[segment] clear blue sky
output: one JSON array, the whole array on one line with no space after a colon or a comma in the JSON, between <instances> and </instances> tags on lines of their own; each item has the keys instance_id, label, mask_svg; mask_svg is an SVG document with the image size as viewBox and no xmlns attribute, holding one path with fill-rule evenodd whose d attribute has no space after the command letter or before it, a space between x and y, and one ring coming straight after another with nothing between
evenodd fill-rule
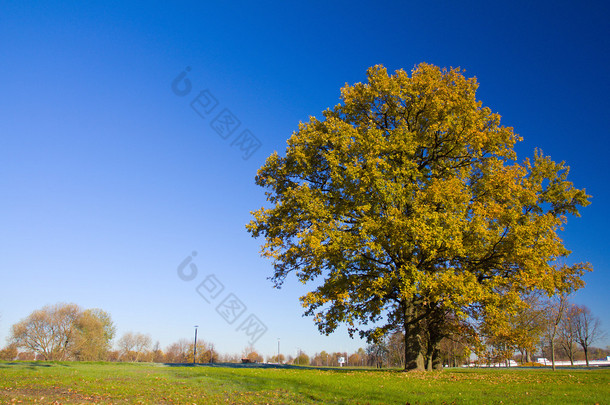
<instances>
[{"instance_id":1,"label":"clear blue sky","mask_svg":"<svg viewBox=\"0 0 610 405\"><path fill-rule=\"evenodd\" d=\"M575 295L575 302L588 305L610 331L608 182L609 30L610 11L606 2L420 2L172 2L52 2L4 1L0 3L0 262L0 346L4 344L11 325L43 305L71 301L85 308L99 307L111 313L120 335L127 331L148 333L164 347L179 338L192 338L194 324L200 325L200 337L215 343L220 352L241 352L249 338L238 325L253 313L268 329L254 345L264 354L274 354L280 337L282 353L353 350L365 343L348 338L344 328L330 337L320 336L311 318L303 318L298 298L307 289L291 278L280 291L270 284L271 263L259 257L259 242L245 232L251 211L264 204L264 191L254 185L254 174L271 152L285 150L285 142L300 122L339 102L339 87L364 80L366 67L381 63L392 70L403 68L410 71L419 62L461 67L480 80L479 98L525 139L518 147L520 159L532 154L535 147L571 166L571 180L594 196L590 206L582 210L582 218L570 218L563 237L575 261L591 261L595 270L586 277L587 287ZM211 126L213 118L226 107L242 124L226 141ZM232 292L246 308L234 323L229 325L216 309ZM246 129L262 143L247 160L233 141ZM189 104L205 89L218 103L209 115L199 116ZM179 279L176 268L194 250L198 272L193 282ZM170 83L188 66L192 93L181 97L173 93ZM225 287L222 291L208 279L207 287L218 295L207 304L195 289L211 273Z\"/></svg>"}]
</instances>

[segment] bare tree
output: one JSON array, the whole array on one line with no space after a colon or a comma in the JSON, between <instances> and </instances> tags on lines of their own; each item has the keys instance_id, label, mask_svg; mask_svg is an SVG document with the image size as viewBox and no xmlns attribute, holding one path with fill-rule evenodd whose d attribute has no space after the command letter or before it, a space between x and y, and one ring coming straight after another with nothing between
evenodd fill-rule
<instances>
[{"instance_id":1,"label":"bare tree","mask_svg":"<svg viewBox=\"0 0 610 405\"><path fill-rule=\"evenodd\" d=\"M443 339L440 344L440 354L444 364L448 365L450 367L456 367L467 362L471 352L466 341L462 336L454 335Z\"/></svg>"},{"instance_id":2,"label":"bare tree","mask_svg":"<svg viewBox=\"0 0 610 405\"><path fill-rule=\"evenodd\" d=\"M135 361L135 346L136 344L135 339L135 335L131 332L127 332L118 340L117 345L122 359L128 361Z\"/></svg>"},{"instance_id":3,"label":"bare tree","mask_svg":"<svg viewBox=\"0 0 610 405\"><path fill-rule=\"evenodd\" d=\"M151 336L147 334L137 333L135 336L135 347L136 357L135 361L142 361L142 358L149 352L152 345L152 341Z\"/></svg>"},{"instance_id":4,"label":"bare tree","mask_svg":"<svg viewBox=\"0 0 610 405\"><path fill-rule=\"evenodd\" d=\"M61 359L68 359L73 358L74 345L78 338L78 332L76 324L82 314L82 310L77 304L58 304L52 307L51 316L55 325L57 325L59 335L63 340L61 347Z\"/></svg>"},{"instance_id":5,"label":"bare tree","mask_svg":"<svg viewBox=\"0 0 610 405\"><path fill-rule=\"evenodd\" d=\"M368 345L366 349L366 353L371 364L378 368L382 368L384 364L387 360L388 350L385 341L380 341L380 342Z\"/></svg>"},{"instance_id":6,"label":"bare tree","mask_svg":"<svg viewBox=\"0 0 610 405\"><path fill-rule=\"evenodd\" d=\"M568 306L568 300L567 296L562 294L556 296L551 299L547 308L548 324L546 332L546 335L550 345L552 368L555 372L555 349L557 332L559 328L559 325L565 313Z\"/></svg>"},{"instance_id":7,"label":"bare tree","mask_svg":"<svg viewBox=\"0 0 610 405\"><path fill-rule=\"evenodd\" d=\"M585 306L578 306L578 313L575 319L576 333L577 342L582 348L585 355L586 365L589 366L588 350L592 343L599 339L603 336L603 332L602 332L599 318L593 316L589 308Z\"/></svg>"},{"instance_id":8,"label":"bare tree","mask_svg":"<svg viewBox=\"0 0 610 405\"><path fill-rule=\"evenodd\" d=\"M396 331L387 337L386 347L388 352L387 354L388 358L389 365L404 368L405 358L405 345L404 334L400 331Z\"/></svg>"},{"instance_id":9,"label":"bare tree","mask_svg":"<svg viewBox=\"0 0 610 405\"><path fill-rule=\"evenodd\" d=\"M241 357L240 354L234 353L225 353L227 354L223 354L220 360L222 361L220 362L231 363L237 363L241 361Z\"/></svg>"},{"instance_id":10,"label":"bare tree","mask_svg":"<svg viewBox=\"0 0 610 405\"><path fill-rule=\"evenodd\" d=\"M558 343L561 348L570 361L571 365L574 365L575 356L577 348L576 341L577 341L576 324L576 319L580 311L575 305L571 304L566 310L565 314L560 323L558 333Z\"/></svg>"},{"instance_id":11,"label":"bare tree","mask_svg":"<svg viewBox=\"0 0 610 405\"><path fill-rule=\"evenodd\" d=\"M39 310L34 311L25 319L13 325L11 329L10 342L17 347L26 349L32 352L40 354L46 360L65 360L71 357L75 341L76 332L75 324L82 310L76 304L57 304L52 306L46 306Z\"/></svg>"},{"instance_id":12,"label":"bare tree","mask_svg":"<svg viewBox=\"0 0 610 405\"><path fill-rule=\"evenodd\" d=\"M121 354L121 358L130 361L142 361L148 353L152 345L152 341L151 336L140 333L127 332L121 337L117 343Z\"/></svg>"},{"instance_id":13,"label":"bare tree","mask_svg":"<svg viewBox=\"0 0 610 405\"><path fill-rule=\"evenodd\" d=\"M188 339L181 339L174 343L173 343L166 348L165 358L167 362L174 363L185 363L189 361L189 356L191 356L193 352L192 345Z\"/></svg>"}]
</instances>

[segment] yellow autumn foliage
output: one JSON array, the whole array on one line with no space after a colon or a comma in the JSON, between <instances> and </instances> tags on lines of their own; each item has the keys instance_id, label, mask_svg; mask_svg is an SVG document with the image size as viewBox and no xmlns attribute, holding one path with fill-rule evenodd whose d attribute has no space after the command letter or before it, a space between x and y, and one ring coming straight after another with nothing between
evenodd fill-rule
<instances>
[{"instance_id":1,"label":"yellow autumn foliage","mask_svg":"<svg viewBox=\"0 0 610 405\"><path fill-rule=\"evenodd\" d=\"M255 182L266 189L269 206L255 211L247 229L255 237L263 237L262 254L274 262L273 280L279 287L291 272L302 282L316 281L317 287L301 299L308 315L313 315L321 331L328 334L344 321L351 332L373 339L390 330L425 324L430 336L443 335L443 319L464 320L518 308L524 293L538 289L549 295L581 288L583 272L591 269L587 263L559 266L569 254L559 235L569 215L578 216L578 208L587 205L589 196L566 179L570 168L536 150L531 158L519 163L514 148L520 137L500 123L500 116L476 99L477 79L465 77L460 69L444 69L423 63L409 74L401 69L390 76L382 65L369 68L366 83L347 85L341 90L341 103L323 112L323 119L312 117L289 138L284 157L274 152L259 171Z\"/></svg>"}]
</instances>

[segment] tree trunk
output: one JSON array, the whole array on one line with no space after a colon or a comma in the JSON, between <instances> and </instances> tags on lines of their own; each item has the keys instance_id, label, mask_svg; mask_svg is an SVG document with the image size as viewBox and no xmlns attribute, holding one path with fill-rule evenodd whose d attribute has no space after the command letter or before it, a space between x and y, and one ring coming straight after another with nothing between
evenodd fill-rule
<instances>
[{"instance_id":1,"label":"tree trunk","mask_svg":"<svg viewBox=\"0 0 610 405\"><path fill-rule=\"evenodd\" d=\"M416 312L412 305L406 304L405 307L405 313L404 330L405 328L404 343L405 358L404 371L415 370L421 371L425 370L425 362L423 350L423 337L420 322L412 322L416 317Z\"/></svg>"},{"instance_id":2,"label":"tree trunk","mask_svg":"<svg viewBox=\"0 0 610 405\"><path fill-rule=\"evenodd\" d=\"M422 348L421 335L418 325L409 325L406 327L405 340L405 364L404 371L415 370L421 371L425 370L424 356Z\"/></svg>"},{"instance_id":3,"label":"tree trunk","mask_svg":"<svg viewBox=\"0 0 610 405\"><path fill-rule=\"evenodd\" d=\"M427 332L428 357L430 366L427 370L440 370L443 368L442 359L440 355L440 344L444 336L442 332L444 326L445 319L442 313L435 312L434 314L426 324L428 329Z\"/></svg>"},{"instance_id":4,"label":"tree trunk","mask_svg":"<svg viewBox=\"0 0 610 405\"><path fill-rule=\"evenodd\" d=\"M585 355L586 365L588 368L589 364L588 351L588 346L583 346L584 353Z\"/></svg>"},{"instance_id":5,"label":"tree trunk","mask_svg":"<svg viewBox=\"0 0 610 405\"><path fill-rule=\"evenodd\" d=\"M433 353L432 368L435 370L442 370L443 368L443 364L442 359L440 355L440 349L439 351L436 347Z\"/></svg>"},{"instance_id":6,"label":"tree trunk","mask_svg":"<svg viewBox=\"0 0 610 405\"><path fill-rule=\"evenodd\" d=\"M445 320L443 314L437 311L433 311L425 318L415 322L412 320L417 319L418 313L414 306L407 304L405 311L405 321L404 325L405 329L405 371L412 370L425 370L442 369L442 361L439 348L443 336L442 332Z\"/></svg>"},{"instance_id":7,"label":"tree trunk","mask_svg":"<svg viewBox=\"0 0 610 405\"><path fill-rule=\"evenodd\" d=\"M554 339L551 339L550 343L551 349L551 356L552 366L552 370L555 371L555 348Z\"/></svg>"},{"instance_id":8,"label":"tree trunk","mask_svg":"<svg viewBox=\"0 0 610 405\"><path fill-rule=\"evenodd\" d=\"M427 349L425 355L425 362L427 371L438 370L442 369L442 358L440 355L440 351L438 347L440 342L433 333L428 333Z\"/></svg>"}]
</instances>

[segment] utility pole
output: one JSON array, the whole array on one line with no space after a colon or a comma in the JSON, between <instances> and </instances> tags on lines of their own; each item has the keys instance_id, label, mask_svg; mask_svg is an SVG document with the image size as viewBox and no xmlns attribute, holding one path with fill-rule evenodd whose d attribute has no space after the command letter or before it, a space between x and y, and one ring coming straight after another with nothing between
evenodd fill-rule
<instances>
[{"instance_id":1,"label":"utility pole","mask_svg":"<svg viewBox=\"0 0 610 405\"><path fill-rule=\"evenodd\" d=\"M278 338L278 353L277 358L278 364L281 364L280 355L280 338Z\"/></svg>"},{"instance_id":2,"label":"utility pole","mask_svg":"<svg viewBox=\"0 0 610 405\"><path fill-rule=\"evenodd\" d=\"M197 331L198 325L194 325L195 329L194 346L193 363L194 364L196 363L196 359L197 343Z\"/></svg>"}]
</instances>

